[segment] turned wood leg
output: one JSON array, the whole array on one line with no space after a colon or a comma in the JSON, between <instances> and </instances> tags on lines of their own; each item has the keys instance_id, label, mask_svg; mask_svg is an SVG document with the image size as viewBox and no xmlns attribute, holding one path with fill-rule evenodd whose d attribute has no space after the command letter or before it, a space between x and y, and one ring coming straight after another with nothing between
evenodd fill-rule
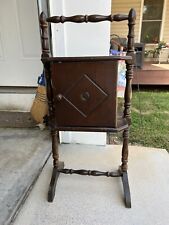
<instances>
[{"instance_id":1,"label":"turned wood leg","mask_svg":"<svg viewBox=\"0 0 169 225\"><path fill-rule=\"evenodd\" d=\"M122 156L122 163L120 169L122 173L122 177L121 175L123 185L124 193L124 198L125 204L127 208L131 208L131 200L129 184L128 180L128 176L127 171L128 167L127 162L128 164L128 147L129 133L129 129L127 129L123 131L123 139Z\"/></svg>"},{"instance_id":2,"label":"turned wood leg","mask_svg":"<svg viewBox=\"0 0 169 225\"><path fill-rule=\"evenodd\" d=\"M53 166L56 167L58 166L59 160L58 144L58 136L56 131L51 131L52 143L52 150L53 162Z\"/></svg>"},{"instance_id":3,"label":"turned wood leg","mask_svg":"<svg viewBox=\"0 0 169 225\"><path fill-rule=\"evenodd\" d=\"M127 171L123 172L122 173L122 180L124 192L124 197L125 205L127 208L131 208L131 198L129 184L128 180L128 176Z\"/></svg>"},{"instance_id":4,"label":"turned wood leg","mask_svg":"<svg viewBox=\"0 0 169 225\"><path fill-rule=\"evenodd\" d=\"M53 169L52 176L49 188L48 195L48 200L49 202L53 202L53 200L55 196L55 191L58 178L60 174L61 173L57 170L59 170L64 168L64 164L63 162L59 162L59 158L58 145L58 136L56 131L52 131L51 133L52 139L52 148L53 164Z\"/></svg>"},{"instance_id":5,"label":"turned wood leg","mask_svg":"<svg viewBox=\"0 0 169 225\"><path fill-rule=\"evenodd\" d=\"M123 140L122 155L122 159L121 170L124 171L122 172L127 171L128 167L127 162L128 164L128 146L129 134L129 130L127 129L123 131Z\"/></svg>"},{"instance_id":6,"label":"turned wood leg","mask_svg":"<svg viewBox=\"0 0 169 225\"><path fill-rule=\"evenodd\" d=\"M61 173L57 171L64 168L64 164L63 162L59 162L58 165L57 169L55 166L53 169L52 176L49 188L48 195L48 202L53 202L55 195L55 191L58 178L60 174Z\"/></svg>"}]
</instances>

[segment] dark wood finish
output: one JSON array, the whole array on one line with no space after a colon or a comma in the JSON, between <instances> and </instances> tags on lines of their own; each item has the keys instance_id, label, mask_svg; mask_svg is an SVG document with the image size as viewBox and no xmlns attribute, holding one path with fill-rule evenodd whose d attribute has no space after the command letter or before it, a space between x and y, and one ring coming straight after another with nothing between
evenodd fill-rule
<instances>
[{"instance_id":1,"label":"dark wood finish","mask_svg":"<svg viewBox=\"0 0 169 225\"><path fill-rule=\"evenodd\" d=\"M121 178L122 178L122 182L124 191L124 199L126 208L131 208L131 198L129 184L128 179L128 175L126 171L124 173L123 171Z\"/></svg>"},{"instance_id":2,"label":"dark wood finish","mask_svg":"<svg viewBox=\"0 0 169 225\"><path fill-rule=\"evenodd\" d=\"M128 165L127 167L128 159L128 148L129 134L129 130L127 127L123 132L123 139L122 154L122 166L121 164L122 171L127 171Z\"/></svg>"},{"instance_id":3,"label":"dark wood finish","mask_svg":"<svg viewBox=\"0 0 169 225\"><path fill-rule=\"evenodd\" d=\"M59 158L58 145L58 134L55 130L51 130L52 142L52 149L53 161L53 165L54 167L58 167L59 162Z\"/></svg>"},{"instance_id":4,"label":"dark wood finish","mask_svg":"<svg viewBox=\"0 0 169 225\"><path fill-rule=\"evenodd\" d=\"M46 81L47 92L47 96L49 109L49 115L50 121L49 119L48 124L52 131L55 131L54 123L55 125L54 113L55 107L54 109L53 99L51 83L51 79L50 66L49 62L45 62L44 65L44 69ZM41 37L41 41L42 51L41 58L49 58L50 54L48 34L48 24L46 21L46 17L44 13L42 12L40 15L40 19Z\"/></svg>"},{"instance_id":5,"label":"dark wood finish","mask_svg":"<svg viewBox=\"0 0 169 225\"><path fill-rule=\"evenodd\" d=\"M126 62L126 81L125 98L124 96L125 100L124 106L125 108L124 113L124 117L127 119L129 124L131 123L130 109L131 105L131 101L132 85L133 71L135 55L134 54L134 37L135 37L134 33L134 29L136 17L136 14L134 10L132 8L129 13L129 21L128 25L129 29L128 37L127 52L127 56L131 56L132 58L132 60Z\"/></svg>"},{"instance_id":6,"label":"dark wood finish","mask_svg":"<svg viewBox=\"0 0 169 225\"><path fill-rule=\"evenodd\" d=\"M61 63L66 62L87 62L91 61L95 62L100 61L112 61L110 62L120 60L130 61L132 60L132 56L87 56L85 57L52 57L48 58L47 56L47 58L43 57L42 60L43 63L50 62L57 62Z\"/></svg>"},{"instance_id":7,"label":"dark wood finish","mask_svg":"<svg viewBox=\"0 0 169 225\"><path fill-rule=\"evenodd\" d=\"M117 85L117 74L118 66L117 62L106 61L94 62L89 61L87 62L61 62L59 63L53 63L51 66L51 79L53 87L53 95L54 103L57 109L55 112L55 115L57 126L62 127L71 127L112 127L117 128ZM105 117L105 109L110 113ZM57 76L57 73L63 75L61 76ZM85 95L88 95L88 98L85 98ZM114 73L114 76L111 74Z\"/></svg>"},{"instance_id":8,"label":"dark wood finish","mask_svg":"<svg viewBox=\"0 0 169 225\"><path fill-rule=\"evenodd\" d=\"M75 174L82 175L95 176L99 176L114 177L118 177L122 176L122 173L120 171L106 172L99 171L95 170L88 170L80 169L82 170L66 169L58 169L58 172L66 174Z\"/></svg>"},{"instance_id":9,"label":"dark wood finish","mask_svg":"<svg viewBox=\"0 0 169 225\"><path fill-rule=\"evenodd\" d=\"M131 111L130 113L131 103L132 85L133 72L134 62L134 35L134 29L136 17L136 14L134 10L132 8L129 13L129 20L128 18L129 24L128 22L129 31L128 35L127 54L128 56L132 56L132 60L126 62L126 84L124 100L124 118L126 118L130 127L131 123ZM124 130L123 134L123 138L122 157L122 166L121 164L122 171L127 171L128 153L128 146L129 132L129 128L128 128Z\"/></svg>"},{"instance_id":10,"label":"dark wood finish","mask_svg":"<svg viewBox=\"0 0 169 225\"><path fill-rule=\"evenodd\" d=\"M48 196L48 202L53 202L53 200L55 196L55 191L58 178L60 174L61 173L57 170L63 169L64 168L64 164L63 162L59 162L57 169L55 166L53 169L52 176L49 187Z\"/></svg>"},{"instance_id":11,"label":"dark wood finish","mask_svg":"<svg viewBox=\"0 0 169 225\"><path fill-rule=\"evenodd\" d=\"M94 22L110 21L110 22L117 21L121 21L129 19L127 15L117 14L115 15L110 15L106 16L102 15L77 15L68 17L62 16L55 16L47 18L47 22L58 23L72 22L77 23L84 23L91 22L96 23Z\"/></svg>"},{"instance_id":12,"label":"dark wood finish","mask_svg":"<svg viewBox=\"0 0 169 225\"><path fill-rule=\"evenodd\" d=\"M39 21L40 23L41 33L41 37L42 53L41 58L45 57L49 57L50 56L49 43L48 25L47 21L46 20L46 16L44 12L43 11L40 15Z\"/></svg>"},{"instance_id":13,"label":"dark wood finish","mask_svg":"<svg viewBox=\"0 0 169 225\"><path fill-rule=\"evenodd\" d=\"M131 103L131 86L133 75L134 53L134 28L136 16L134 9L130 9L129 15L121 15L121 14L105 16L101 15L78 15L69 17L59 16L50 17L46 19L44 13L41 14L40 19L42 46L42 60L44 67L47 85L47 93L49 108L48 124L51 130L52 140L52 150L54 162L53 161L54 167L48 198L49 201L53 201L57 179L58 179L59 173L98 176L122 177L122 179L124 190L124 196L126 207L130 208L131 204L130 193L127 174L128 150L128 145L129 127L131 123L130 109ZM96 57L50 57L47 22L57 23L72 22L76 23L110 21L122 21L124 20L128 20L128 26L129 30L128 34L127 55L126 57L117 56L103 57L104 56ZM114 132L123 131L122 163L118 172L105 172L93 170L83 170L63 169L63 163L59 164L58 143L57 131L61 130L68 131L81 131ZM118 115L117 108L117 85L118 63L122 59L126 61L126 84L124 102L124 110L123 115Z\"/></svg>"},{"instance_id":14,"label":"dark wood finish","mask_svg":"<svg viewBox=\"0 0 169 225\"><path fill-rule=\"evenodd\" d=\"M116 133L122 131L127 128L128 128L128 124L125 118L123 118L119 121L117 121L117 128L105 127L79 127L80 126L76 127L62 127L58 126L57 125L56 130L61 131L77 131L78 128L78 131L91 132L112 132Z\"/></svg>"}]
</instances>

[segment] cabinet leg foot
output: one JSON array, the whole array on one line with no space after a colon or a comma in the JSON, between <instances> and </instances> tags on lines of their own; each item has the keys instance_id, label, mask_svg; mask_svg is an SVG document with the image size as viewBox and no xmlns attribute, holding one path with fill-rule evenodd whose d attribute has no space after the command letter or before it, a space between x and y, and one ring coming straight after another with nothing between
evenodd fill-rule
<instances>
[{"instance_id":1,"label":"cabinet leg foot","mask_svg":"<svg viewBox=\"0 0 169 225\"><path fill-rule=\"evenodd\" d=\"M129 184L128 180L128 176L127 171L123 171L125 172L122 172L122 180L124 192L124 199L126 208L131 208L131 198Z\"/></svg>"},{"instance_id":2,"label":"cabinet leg foot","mask_svg":"<svg viewBox=\"0 0 169 225\"><path fill-rule=\"evenodd\" d=\"M55 191L58 178L60 174L60 172L58 172L58 169L63 169L64 167L64 162L59 162L58 166L53 168L52 177L50 183L48 194L48 202L53 202L53 200L55 196Z\"/></svg>"}]
</instances>

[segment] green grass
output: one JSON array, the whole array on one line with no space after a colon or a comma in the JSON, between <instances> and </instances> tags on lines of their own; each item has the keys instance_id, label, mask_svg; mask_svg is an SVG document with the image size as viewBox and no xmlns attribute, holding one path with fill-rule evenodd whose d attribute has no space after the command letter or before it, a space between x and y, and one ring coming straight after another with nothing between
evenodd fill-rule
<instances>
[{"instance_id":1,"label":"green grass","mask_svg":"<svg viewBox=\"0 0 169 225\"><path fill-rule=\"evenodd\" d=\"M144 146L160 148L166 148L169 152L169 92L165 91L141 91L139 92L134 90L132 98L132 124L130 130L130 143Z\"/></svg>"}]
</instances>

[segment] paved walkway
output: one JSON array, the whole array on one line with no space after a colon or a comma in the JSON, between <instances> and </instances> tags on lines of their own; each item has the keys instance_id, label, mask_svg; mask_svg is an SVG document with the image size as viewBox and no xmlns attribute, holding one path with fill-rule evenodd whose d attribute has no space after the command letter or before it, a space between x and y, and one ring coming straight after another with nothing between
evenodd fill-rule
<instances>
[{"instance_id":1,"label":"paved walkway","mask_svg":"<svg viewBox=\"0 0 169 225\"><path fill-rule=\"evenodd\" d=\"M132 209L125 209L123 202L123 194L121 181L119 178L93 177L73 175L61 175L58 182L55 199L53 203L48 203L46 199L52 170L52 160L49 160L27 200L15 221L14 225L102 225L169 225L169 155L165 150L137 147L130 147L129 176L132 200ZM61 158L65 161L66 167L95 169L104 170L116 169L120 163L121 146L110 146L104 147L80 145L60 145Z\"/></svg>"},{"instance_id":2,"label":"paved walkway","mask_svg":"<svg viewBox=\"0 0 169 225\"><path fill-rule=\"evenodd\" d=\"M49 131L41 131L38 129L7 129L0 128L0 225L5 225L9 224L11 220L18 210L33 184L36 180L41 170L49 156L51 151L49 137Z\"/></svg>"}]
</instances>

